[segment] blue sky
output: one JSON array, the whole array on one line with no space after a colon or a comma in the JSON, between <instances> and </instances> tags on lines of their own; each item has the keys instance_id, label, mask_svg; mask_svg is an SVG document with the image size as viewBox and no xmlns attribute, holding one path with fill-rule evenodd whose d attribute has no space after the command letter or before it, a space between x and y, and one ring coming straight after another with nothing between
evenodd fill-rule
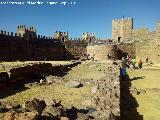
<instances>
[{"instance_id":1,"label":"blue sky","mask_svg":"<svg viewBox=\"0 0 160 120\"><path fill-rule=\"evenodd\" d=\"M156 22L160 19L160 13L157 12L160 11L160 0L38 0L41 1L49 1L47 2L53 1L58 2L58 5L50 5L45 4L41 5L26 5L28 4L22 5L0 5L0 29L6 30L10 32L16 32L16 29L19 24L24 24L29 26L31 25L35 26L37 30L37 34L48 36L52 36L56 30L61 31L69 31L70 37L80 37L83 32L92 32L96 33L97 37L102 38L111 38L112 19L117 18L121 18L122 16L129 17L133 17L134 21L134 28L144 27L148 27L150 30L155 31ZM25 2L30 0L1 0L2 1L21 1ZM59 2L67 2L67 5L60 5ZM72 2L76 2L75 5L68 4Z\"/></svg>"}]
</instances>

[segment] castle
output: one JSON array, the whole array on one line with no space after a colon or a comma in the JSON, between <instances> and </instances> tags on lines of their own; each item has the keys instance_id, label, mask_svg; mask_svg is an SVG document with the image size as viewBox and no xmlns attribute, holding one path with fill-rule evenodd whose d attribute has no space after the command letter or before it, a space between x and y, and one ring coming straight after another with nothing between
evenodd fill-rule
<instances>
[{"instance_id":1,"label":"castle","mask_svg":"<svg viewBox=\"0 0 160 120\"><path fill-rule=\"evenodd\" d=\"M143 28L135 29L133 27L133 18L123 18L117 19L112 20L112 39L98 39L94 33L83 33L81 38L69 38L69 32L64 32L56 31L53 37L48 37L36 34L36 29L33 27L27 27L24 25L19 25L15 34L11 33L1 30L0 33L0 61L28 60L60 60L79 59L89 54L90 55L94 56L95 60L108 59L108 55L115 59L121 59L122 56L128 54L144 61L148 58L150 62L151 61L155 63L159 63L160 61L160 22L157 23L156 31L151 31L147 28Z\"/></svg>"},{"instance_id":2,"label":"castle","mask_svg":"<svg viewBox=\"0 0 160 120\"><path fill-rule=\"evenodd\" d=\"M119 47L128 52L132 53L132 57L134 55L138 59L145 61L146 59L147 58L154 63L160 63L160 21L157 22L156 29L155 31L151 31L147 28L143 28L135 29L133 27L133 18L123 18L121 19L116 19L112 20L112 38L113 42L118 43Z\"/></svg>"}]
</instances>

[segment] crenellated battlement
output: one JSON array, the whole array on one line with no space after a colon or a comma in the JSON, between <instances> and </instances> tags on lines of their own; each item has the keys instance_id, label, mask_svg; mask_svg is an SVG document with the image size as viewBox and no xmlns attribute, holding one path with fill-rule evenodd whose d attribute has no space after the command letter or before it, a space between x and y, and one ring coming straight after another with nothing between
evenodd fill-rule
<instances>
[{"instance_id":1,"label":"crenellated battlement","mask_svg":"<svg viewBox=\"0 0 160 120\"><path fill-rule=\"evenodd\" d=\"M36 38L39 39L45 39L43 40L48 39L53 40L54 38L49 36L37 35L36 34Z\"/></svg>"},{"instance_id":2,"label":"crenellated battlement","mask_svg":"<svg viewBox=\"0 0 160 120\"><path fill-rule=\"evenodd\" d=\"M81 38L69 38L69 41L83 41L83 39Z\"/></svg>"},{"instance_id":3,"label":"crenellated battlement","mask_svg":"<svg viewBox=\"0 0 160 120\"><path fill-rule=\"evenodd\" d=\"M0 36L3 37L3 36L6 37L23 37L21 36L16 33L12 32L8 32L4 30L0 30Z\"/></svg>"},{"instance_id":4,"label":"crenellated battlement","mask_svg":"<svg viewBox=\"0 0 160 120\"><path fill-rule=\"evenodd\" d=\"M112 22L116 22L127 21L132 21L134 19L131 17L123 18L125 17L118 19L113 19Z\"/></svg>"},{"instance_id":5,"label":"crenellated battlement","mask_svg":"<svg viewBox=\"0 0 160 120\"><path fill-rule=\"evenodd\" d=\"M1 38L5 37L6 38L16 38L14 39L19 38L24 38L25 39L23 34L22 36L19 32L19 34L12 32L8 32L4 30L0 30L0 34ZM36 38L34 39L48 40L52 40L55 38L53 37L40 35L36 35ZM18 27L23 27L24 29L24 26L20 26Z\"/></svg>"},{"instance_id":6,"label":"crenellated battlement","mask_svg":"<svg viewBox=\"0 0 160 120\"><path fill-rule=\"evenodd\" d=\"M64 42L68 40L69 38L68 39L68 35L69 37L68 32L66 32L56 31L54 34L54 38Z\"/></svg>"},{"instance_id":7,"label":"crenellated battlement","mask_svg":"<svg viewBox=\"0 0 160 120\"><path fill-rule=\"evenodd\" d=\"M139 28L132 30L132 33L137 34L144 34L152 32L148 29L150 28L145 27L142 27L140 28Z\"/></svg>"},{"instance_id":8,"label":"crenellated battlement","mask_svg":"<svg viewBox=\"0 0 160 120\"><path fill-rule=\"evenodd\" d=\"M36 32L36 30L33 26L27 27L24 25L18 25L17 28L17 30L21 30L28 31Z\"/></svg>"}]
</instances>

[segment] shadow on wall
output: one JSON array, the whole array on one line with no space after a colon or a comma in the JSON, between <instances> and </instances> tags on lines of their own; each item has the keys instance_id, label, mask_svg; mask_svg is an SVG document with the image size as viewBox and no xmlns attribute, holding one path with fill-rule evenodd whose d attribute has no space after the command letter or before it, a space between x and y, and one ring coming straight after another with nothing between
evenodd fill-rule
<instances>
[{"instance_id":1,"label":"shadow on wall","mask_svg":"<svg viewBox=\"0 0 160 120\"><path fill-rule=\"evenodd\" d=\"M12 69L10 71L10 77L7 72L0 73L0 99L1 99L8 96L8 95L12 95L18 92L24 91L25 90L29 88L25 88L24 84L29 83L38 82L46 76L51 75L59 77L63 77L64 75L68 74L68 70L69 72L73 66L74 67L81 63L79 62L77 62L70 65L65 65L55 66L51 66L53 65L49 63L37 64L30 66L30 65L23 67ZM9 92L4 92L4 91L8 91Z\"/></svg>"},{"instance_id":2,"label":"shadow on wall","mask_svg":"<svg viewBox=\"0 0 160 120\"><path fill-rule=\"evenodd\" d=\"M120 111L121 111L120 115L120 119L123 120L143 120L143 115L140 115L137 110L138 104L135 98L135 96L134 98L130 92L129 88L131 87L131 80L128 75L128 73L125 80L122 80L120 77L121 82L120 83L120 91L121 89L120 96Z\"/></svg>"},{"instance_id":3,"label":"shadow on wall","mask_svg":"<svg viewBox=\"0 0 160 120\"><path fill-rule=\"evenodd\" d=\"M64 60L78 60L86 56L84 56L85 54L85 52L81 52L81 54L74 54L70 52L72 51L70 51L66 49L65 48L64 55Z\"/></svg>"},{"instance_id":4,"label":"shadow on wall","mask_svg":"<svg viewBox=\"0 0 160 120\"><path fill-rule=\"evenodd\" d=\"M117 56L118 60L122 60L122 57L127 57L128 54L122 50L118 48L117 51Z\"/></svg>"}]
</instances>

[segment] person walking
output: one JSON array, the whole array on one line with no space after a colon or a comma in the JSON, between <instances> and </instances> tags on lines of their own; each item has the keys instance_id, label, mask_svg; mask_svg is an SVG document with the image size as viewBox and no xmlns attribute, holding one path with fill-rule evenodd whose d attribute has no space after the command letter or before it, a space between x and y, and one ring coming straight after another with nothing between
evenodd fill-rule
<instances>
[{"instance_id":1,"label":"person walking","mask_svg":"<svg viewBox=\"0 0 160 120\"><path fill-rule=\"evenodd\" d=\"M143 65L142 60L139 60L138 65L140 70L142 67L142 63Z\"/></svg>"},{"instance_id":2,"label":"person walking","mask_svg":"<svg viewBox=\"0 0 160 120\"><path fill-rule=\"evenodd\" d=\"M133 67L135 70L136 61L135 57L134 57L131 62L132 62Z\"/></svg>"},{"instance_id":3,"label":"person walking","mask_svg":"<svg viewBox=\"0 0 160 120\"><path fill-rule=\"evenodd\" d=\"M126 78L126 71L127 61L123 56L122 59L122 67L120 68L122 80L125 80Z\"/></svg>"}]
</instances>

